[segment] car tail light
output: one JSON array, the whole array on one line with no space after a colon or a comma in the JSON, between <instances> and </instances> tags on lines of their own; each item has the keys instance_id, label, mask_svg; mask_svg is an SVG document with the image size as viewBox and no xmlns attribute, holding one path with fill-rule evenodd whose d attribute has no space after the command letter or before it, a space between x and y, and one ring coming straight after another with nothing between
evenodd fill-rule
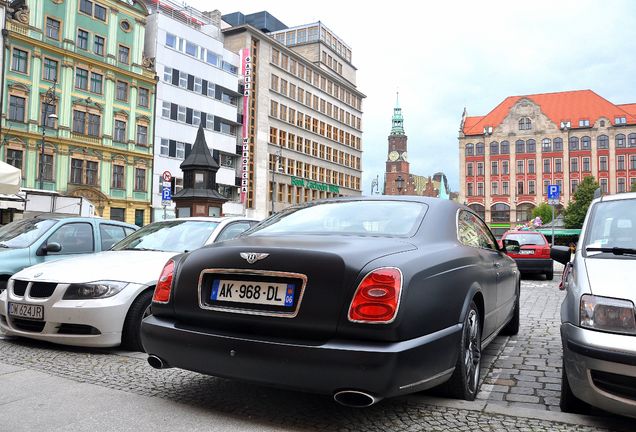
<instances>
[{"instance_id":1,"label":"car tail light","mask_svg":"<svg viewBox=\"0 0 636 432\"><path fill-rule=\"evenodd\" d=\"M394 320L398 309L402 285L402 275L399 269L392 267L378 268L367 274L359 285L356 291L350 306L348 317L350 321L364 323L389 323Z\"/></svg>"},{"instance_id":2,"label":"car tail light","mask_svg":"<svg viewBox=\"0 0 636 432\"><path fill-rule=\"evenodd\" d=\"M174 270L174 264L175 264L173 260L169 260L164 267L162 271L154 291L153 297L152 301L156 303L168 303L170 299L171 290L172 286Z\"/></svg>"}]
</instances>

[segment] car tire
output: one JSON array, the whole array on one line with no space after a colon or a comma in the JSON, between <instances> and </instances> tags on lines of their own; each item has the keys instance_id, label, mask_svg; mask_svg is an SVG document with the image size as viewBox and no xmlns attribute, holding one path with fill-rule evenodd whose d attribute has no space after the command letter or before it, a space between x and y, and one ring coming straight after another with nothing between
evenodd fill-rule
<instances>
[{"instance_id":1,"label":"car tire","mask_svg":"<svg viewBox=\"0 0 636 432\"><path fill-rule=\"evenodd\" d=\"M122 334L122 348L134 351L144 352L144 349L142 345L140 332L142 319L149 314L153 293L152 289L141 293L132 304L125 319Z\"/></svg>"},{"instance_id":2,"label":"car tire","mask_svg":"<svg viewBox=\"0 0 636 432\"><path fill-rule=\"evenodd\" d=\"M457 362L453 374L445 386L445 391L450 397L471 401L475 399L479 388L481 357L481 320L479 311L474 301L472 301L466 314L459 346L459 352Z\"/></svg>"},{"instance_id":3,"label":"car tire","mask_svg":"<svg viewBox=\"0 0 636 432\"><path fill-rule=\"evenodd\" d=\"M549 271L545 273L546 279L547 280L553 280L553 270L552 270L550 271Z\"/></svg>"},{"instance_id":4,"label":"car tire","mask_svg":"<svg viewBox=\"0 0 636 432\"><path fill-rule=\"evenodd\" d=\"M561 396L560 397L560 408L562 412L581 414L588 414L590 410L590 405L575 396L570 387L565 368L565 364L563 362L562 367Z\"/></svg>"}]
</instances>

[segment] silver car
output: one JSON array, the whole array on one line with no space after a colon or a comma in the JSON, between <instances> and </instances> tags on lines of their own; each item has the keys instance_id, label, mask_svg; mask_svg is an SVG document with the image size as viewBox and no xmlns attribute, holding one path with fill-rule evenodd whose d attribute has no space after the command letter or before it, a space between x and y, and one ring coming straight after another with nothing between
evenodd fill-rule
<instances>
[{"instance_id":1,"label":"silver car","mask_svg":"<svg viewBox=\"0 0 636 432\"><path fill-rule=\"evenodd\" d=\"M568 248L556 246L552 248L552 257L565 265L562 288L568 291L561 307L561 332L563 347L563 370L560 406L562 411L584 413L593 406L618 414L636 418L636 283L633 278L636 273L636 193L624 193L594 199L589 207L573 259Z\"/></svg>"}]
</instances>

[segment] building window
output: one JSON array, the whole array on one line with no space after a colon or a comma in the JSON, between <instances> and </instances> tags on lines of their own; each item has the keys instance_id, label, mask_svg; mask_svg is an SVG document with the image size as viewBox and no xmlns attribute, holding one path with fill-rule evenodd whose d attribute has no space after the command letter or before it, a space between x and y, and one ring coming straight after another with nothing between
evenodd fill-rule
<instances>
[{"instance_id":1,"label":"building window","mask_svg":"<svg viewBox=\"0 0 636 432\"><path fill-rule=\"evenodd\" d=\"M138 105L144 107L149 107L149 91L147 88L139 87L138 90Z\"/></svg>"},{"instance_id":2,"label":"building window","mask_svg":"<svg viewBox=\"0 0 636 432\"><path fill-rule=\"evenodd\" d=\"M625 170L625 155L618 155L617 158L617 170Z\"/></svg>"},{"instance_id":3,"label":"building window","mask_svg":"<svg viewBox=\"0 0 636 432\"><path fill-rule=\"evenodd\" d=\"M94 71L91 75L91 86L90 91L97 94L102 94L103 80L103 76L102 74L94 73Z\"/></svg>"},{"instance_id":4,"label":"building window","mask_svg":"<svg viewBox=\"0 0 636 432\"><path fill-rule=\"evenodd\" d=\"M550 159L544 159L543 162L543 172L546 173L550 173L551 171L551 166Z\"/></svg>"},{"instance_id":5,"label":"building window","mask_svg":"<svg viewBox=\"0 0 636 432\"><path fill-rule=\"evenodd\" d=\"M21 122L25 122L25 109L26 99L18 96L10 95L10 99L9 103L10 107L9 111L8 120Z\"/></svg>"},{"instance_id":6,"label":"building window","mask_svg":"<svg viewBox=\"0 0 636 432\"><path fill-rule=\"evenodd\" d=\"M93 10L93 2L88 0L80 0L80 11L84 13L92 16Z\"/></svg>"},{"instance_id":7,"label":"building window","mask_svg":"<svg viewBox=\"0 0 636 432\"><path fill-rule=\"evenodd\" d=\"M56 113L56 105L47 103L44 101L42 101L41 108L41 122L47 126L45 127L54 128L55 126L55 118L49 116Z\"/></svg>"},{"instance_id":8,"label":"building window","mask_svg":"<svg viewBox=\"0 0 636 432\"><path fill-rule=\"evenodd\" d=\"M195 44L189 41L186 41L185 52L187 54L194 57L197 57L198 46Z\"/></svg>"},{"instance_id":9,"label":"building window","mask_svg":"<svg viewBox=\"0 0 636 432\"><path fill-rule=\"evenodd\" d=\"M525 141L521 140L517 140L515 143L516 151L516 153L525 153Z\"/></svg>"},{"instance_id":10,"label":"building window","mask_svg":"<svg viewBox=\"0 0 636 432\"><path fill-rule=\"evenodd\" d=\"M114 135L114 141L122 143L126 142L126 122L121 120L115 120Z\"/></svg>"},{"instance_id":11,"label":"building window","mask_svg":"<svg viewBox=\"0 0 636 432\"><path fill-rule=\"evenodd\" d=\"M522 181L518 181L517 184L517 195L523 195L524 193L524 182Z\"/></svg>"},{"instance_id":12,"label":"building window","mask_svg":"<svg viewBox=\"0 0 636 432\"><path fill-rule=\"evenodd\" d=\"M46 22L46 35L47 37L55 40L59 40L60 36L60 29L61 25L60 21L49 17L47 17Z\"/></svg>"},{"instance_id":13,"label":"building window","mask_svg":"<svg viewBox=\"0 0 636 432\"><path fill-rule=\"evenodd\" d=\"M608 169L608 157L606 156L601 156L599 159L599 171L607 171Z\"/></svg>"},{"instance_id":14,"label":"building window","mask_svg":"<svg viewBox=\"0 0 636 432\"><path fill-rule=\"evenodd\" d=\"M88 48L88 42L89 34L86 30L78 29L77 36L77 47L83 50L87 50Z\"/></svg>"},{"instance_id":15,"label":"building window","mask_svg":"<svg viewBox=\"0 0 636 432\"><path fill-rule=\"evenodd\" d=\"M543 183L543 194L547 195L548 191L548 189L550 182L549 180L544 180Z\"/></svg>"},{"instance_id":16,"label":"building window","mask_svg":"<svg viewBox=\"0 0 636 432\"><path fill-rule=\"evenodd\" d=\"M473 185L472 183L468 183L467 186L467 196L473 196Z\"/></svg>"},{"instance_id":17,"label":"building window","mask_svg":"<svg viewBox=\"0 0 636 432\"><path fill-rule=\"evenodd\" d=\"M473 176L473 165L472 163L468 163L467 166L467 176Z\"/></svg>"},{"instance_id":18,"label":"building window","mask_svg":"<svg viewBox=\"0 0 636 432\"><path fill-rule=\"evenodd\" d=\"M500 203L496 203L491 208L491 222L510 222L510 207L506 204Z\"/></svg>"},{"instance_id":19,"label":"building window","mask_svg":"<svg viewBox=\"0 0 636 432\"><path fill-rule=\"evenodd\" d=\"M84 134L85 134L86 120L86 113L82 111L74 110L73 113L73 132Z\"/></svg>"},{"instance_id":20,"label":"building window","mask_svg":"<svg viewBox=\"0 0 636 432\"><path fill-rule=\"evenodd\" d=\"M529 118L525 117L519 120L519 130L530 130L531 128L531 121Z\"/></svg>"},{"instance_id":21,"label":"building window","mask_svg":"<svg viewBox=\"0 0 636 432\"><path fill-rule=\"evenodd\" d=\"M491 185L491 194L494 195L498 195L498 182L492 182Z\"/></svg>"},{"instance_id":22,"label":"building window","mask_svg":"<svg viewBox=\"0 0 636 432\"><path fill-rule=\"evenodd\" d=\"M73 158L71 161L71 169L70 182L74 184L81 184L83 175L83 160Z\"/></svg>"},{"instance_id":23,"label":"building window","mask_svg":"<svg viewBox=\"0 0 636 432\"><path fill-rule=\"evenodd\" d=\"M144 145L144 146L148 144L148 127L143 125L138 125L137 128L137 144L140 145Z\"/></svg>"},{"instance_id":24,"label":"building window","mask_svg":"<svg viewBox=\"0 0 636 432\"><path fill-rule=\"evenodd\" d=\"M117 81L116 90L116 99L122 101L127 101L128 99L128 84L125 82L121 81Z\"/></svg>"},{"instance_id":25,"label":"building window","mask_svg":"<svg viewBox=\"0 0 636 432\"><path fill-rule=\"evenodd\" d=\"M636 133L632 133L628 135L628 141L629 147L636 147Z\"/></svg>"},{"instance_id":26,"label":"building window","mask_svg":"<svg viewBox=\"0 0 636 432\"><path fill-rule=\"evenodd\" d=\"M86 184L91 185L97 185L98 171L98 162L92 161L87 161L86 166Z\"/></svg>"},{"instance_id":27,"label":"building window","mask_svg":"<svg viewBox=\"0 0 636 432\"><path fill-rule=\"evenodd\" d=\"M562 159L558 158L556 158L554 164L555 162L555 170L554 168L555 173L561 173L562 171Z\"/></svg>"},{"instance_id":28,"label":"building window","mask_svg":"<svg viewBox=\"0 0 636 432\"><path fill-rule=\"evenodd\" d=\"M490 145L490 153L494 155L499 154L499 144L496 142L491 142Z\"/></svg>"},{"instance_id":29,"label":"building window","mask_svg":"<svg viewBox=\"0 0 636 432\"><path fill-rule=\"evenodd\" d=\"M484 153L484 143L477 143L476 146L476 155L483 155ZM342 114L342 111L341 112Z\"/></svg>"},{"instance_id":30,"label":"building window","mask_svg":"<svg viewBox=\"0 0 636 432\"><path fill-rule=\"evenodd\" d=\"M609 147L609 137L606 135L601 135L597 137L597 148L600 149L608 149Z\"/></svg>"},{"instance_id":31,"label":"building window","mask_svg":"<svg viewBox=\"0 0 636 432\"><path fill-rule=\"evenodd\" d=\"M570 159L570 172L578 172L578 158L576 157L574 157Z\"/></svg>"},{"instance_id":32,"label":"building window","mask_svg":"<svg viewBox=\"0 0 636 432\"><path fill-rule=\"evenodd\" d=\"M579 120L579 127L589 127L590 124L589 119L583 119Z\"/></svg>"},{"instance_id":33,"label":"building window","mask_svg":"<svg viewBox=\"0 0 636 432\"><path fill-rule=\"evenodd\" d=\"M95 35L94 38L93 50L96 55L102 56L104 55L105 39L99 35Z\"/></svg>"},{"instance_id":34,"label":"building window","mask_svg":"<svg viewBox=\"0 0 636 432\"><path fill-rule=\"evenodd\" d=\"M619 125L622 124L626 124L626 117L624 116L620 117L615 117L615 124Z\"/></svg>"},{"instance_id":35,"label":"building window","mask_svg":"<svg viewBox=\"0 0 636 432\"><path fill-rule=\"evenodd\" d=\"M146 191L146 169L140 168L135 168L135 191Z\"/></svg>"},{"instance_id":36,"label":"building window","mask_svg":"<svg viewBox=\"0 0 636 432\"><path fill-rule=\"evenodd\" d=\"M589 172L591 171L590 166L590 158L588 157L583 157L582 160L582 171L585 172Z\"/></svg>"},{"instance_id":37,"label":"building window","mask_svg":"<svg viewBox=\"0 0 636 432\"><path fill-rule=\"evenodd\" d=\"M53 154L45 154L40 156L40 162L43 166L42 171L37 171L42 173L42 180L51 181L53 180Z\"/></svg>"},{"instance_id":38,"label":"building window","mask_svg":"<svg viewBox=\"0 0 636 432\"><path fill-rule=\"evenodd\" d=\"M607 178L604 178L600 179L600 186L603 193L606 194L608 193L608 180Z\"/></svg>"},{"instance_id":39,"label":"building window","mask_svg":"<svg viewBox=\"0 0 636 432\"><path fill-rule=\"evenodd\" d=\"M123 45L119 45L118 54L118 60L120 63L129 64L129 57L130 49L127 47Z\"/></svg>"},{"instance_id":40,"label":"building window","mask_svg":"<svg viewBox=\"0 0 636 432\"><path fill-rule=\"evenodd\" d=\"M529 181L528 182L528 194L530 195L534 195L535 193L535 181L531 180Z\"/></svg>"},{"instance_id":41,"label":"building window","mask_svg":"<svg viewBox=\"0 0 636 432\"><path fill-rule=\"evenodd\" d=\"M7 149L7 151L6 162L10 165L14 166L15 168L22 169L23 161L23 151L21 150L11 149Z\"/></svg>"},{"instance_id":42,"label":"building window","mask_svg":"<svg viewBox=\"0 0 636 432\"><path fill-rule=\"evenodd\" d=\"M58 62L54 60L48 58L44 58L43 65L43 79L49 81L53 82L57 82L57 78Z\"/></svg>"},{"instance_id":43,"label":"building window","mask_svg":"<svg viewBox=\"0 0 636 432\"><path fill-rule=\"evenodd\" d=\"M135 224L140 227L143 226L144 222L144 209L135 209Z\"/></svg>"},{"instance_id":44,"label":"building window","mask_svg":"<svg viewBox=\"0 0 636 432\"><path fill-rule=\"evenodd\" d=\"M112 220L124 222L125 220L125 209L123 208L117 208L111 207L110 210L110 219Z\"/></svg>"},{"instance_id":45,"label":"building window","mask_svg":"<svg viewBox=\"0 0 636 432\"><path fill-rule=\"evenodd\" d=\"M500 145L500 153L503 154L509 154L509 148L510 146L508 141L502 141Z\"/></svg>"},{"instance_id":46,"label":"building window","mask_svg":"<svg viewBox=\"0 0 636 432\"><path fill-rule=\"evenodd\" d=\"M484 164L480 162L478 163L477 164L477 175L479 176L483 176L484 174Z\"/></svg>"},{"instance_id":47,"label":"building window","mask_svg":"<svg viewBox=\"0 0 636 432\"><path fill-rule=\"evenodd\" d=\"M99 115L89 113L88 116L88 129L87 134L91 136L99 136L100 134L101 116Z\"/></svg>"},{"instance_id":48,"label":"building window","mask_svg":"<svg viewBox=\"0 0 636 432\"><path fill-rule=\"evenodd\" d=\"M492 161L491 164L491 175L498 175L498 165L499 167L498 161Z\"/></svg>"},{"instance_id":49,"label":"building window","mask_svg":"<svg viewBox=\"0 0 636 432\"><path fill-rule=\"evenodd\" d=\"M112 178L112 187L116 189L123 189L124 187L124 166L120 165L113 165Z\"/></svg>"},{"instance_id":50,"label":"building window","mask_svg":"<svg viewBox=\"0 0 636 432\"><path fill-rule=\"evenodd\" d=\"M534 174L535 172L535 160L533 159L529 159L527 162L528 169L528 173L530 174Z\"/></svg>"},{"instance_id":51,"label":"building window","mask_svg":"<svg viewBox=\"0 0 636 432\"><path fill-rule=\"evenodd\" d=\"M509 183L507 181L503 181L505 182L502 182L502 194L504 195L508 195L509 193Z\"/></svg>"},{"instance_id":52,"label":"building window","mask_svg":"<svg viewBox=\"0 0 636 432\"><path fill-rule=\"evenodd\" d=\"M621 178L623 177L617 179L617 191L618 193L622 193L626 191L626 182L625 178Z\"/></svg>"},{"instance_id":53,"label":"building window","mask_svg":"<svg viewBox=\"0 0 636 432\"><path fill-rule=\"evenodd\" d=\"M636 155L630 155L630 170L636 170Z\"/></svg>"},{"instance_id":54,"label":"building window","mask_svg":"<svg viewBox=\"0 0 636 432\"><path fill-rule=\"evenodd\" d=\"M517 174L523 174L524 172L524 165L525 165L523 160L518 160L517 163Z\"/></svg>"},{"instance_id":55,"label":"building window","mask_svg":"<svg viewBox=\"0 0 636 432\"><path fill-rule=\"evenodd\" d=\"M625 135L623 134L617 134L615 138L615 144L616 148L623 148L626 146Z\"/></svg>"},{"instance_id":56,"label":"building window","mask_svg":"<svg viewBox=\"0 0 636 432\"><path fill-rule=\"evenodd\" d=\"M575 193L578 186L578 181L577 179L573 179L572 181L571 179L571 191L570 189L571 194L573 194Z\"/></svg>"},{"instance_id":57,"label":"building window","mask_svg":"<svg viewBox=\"0 0 636 432\"><path fill-rule=\"evenodd\" d=\"M12 59L11 70L17 72L23 73L27 73L28 57L28 52L15 48L13 50Z\"/></svg>"},{"instance_id":58,"label":"building window","mask_svg":"<svg viewBox=\"0 0 636 432\"><path fill-rule=\"evenodd\" d=\"M574 136L569 138L569 150L571 151L580 149L579 148L579 138Z\"/></svg>"},{"instance_id":59,"label":"building window","mask_svg":"<svg viewBox=\"0 0 636 432\"><path fill-rule=\"evenodd\" d=\"M535 153L536 151L536 141L532 139L530 139L526 141L526 149L527 153Z\"/></svg>"},{"instance_id":60,"label":"building window","mask_svg":"<svg viewBox=\"0 0 636 432\"><path fill-rule=\"evenodd\" d=\"M94 9L94 17L97 19L105 22L106 20L106 8L96 3Z\"/></svg>"},{"instance_id":61,"label":"building window","mask_svg":"<svg viewBox=\"0 0 636 432\"><path fill-rule=\"evenodd\" d=\"M587 150L591 149L591 139L589 136L585 136L581 138L581 149L583 150Z\"/></svg>"},{"instance_id":62,"label":"building window","mask_svg":"<svg viewBox=\"0 0 636 432\"><path fill-rule=\"evenodd\" d=\"M76 70L75 83L75 87L79 89L86 90L88 90L88 70L77 68Z\"/></svg>"},{"instance_id":63,"label":"building window","mask_svg":"<svg viewBox=\"0 0 636 432\"><path fill-rule=\"evenodd\" d=\"M484 185L482 182L478 182L477 185L477 195L480 196L484 196Z\"/></svg>"},{"instance_id":64,"label":"building window","mask_svg":"<svg viewBox=\"0 0 636 432\"><path fill-rule=\"evenodd\" d=\"M502 174L504 175L508 175L509 173L509 161L505 160L503 161L502 162Z\"/></svg>"},{"instance_id":65,"label":"building window","mask_svg":"<svg viewBox=\"0 0 636 432\"><path fill-rule=\"evenodd\" d=\"M466 144L465 151L466 156L473 156L474 154L474 145L472 144Z\"/></svg>"},{"instance_id":66,"label":"building window","mask_svg":"<svg viewBox=\"0 0 636 432\"><path fill-rule=\"evenodd\" d=\"M562 151L563 149L563 140L560 138L555 138L553 141L553 145L554 151Z\"/></svg>"},{"instance_id":67,"label":"building window","mask_svg":"<svg viewBox=\"0 0 636 432\"><path fill-rule=\"evenodd\" d=\"M552 149L551 140L548 138L544 138L542 141L542 152L550 152Z\"/></svg>"}]
</instances>

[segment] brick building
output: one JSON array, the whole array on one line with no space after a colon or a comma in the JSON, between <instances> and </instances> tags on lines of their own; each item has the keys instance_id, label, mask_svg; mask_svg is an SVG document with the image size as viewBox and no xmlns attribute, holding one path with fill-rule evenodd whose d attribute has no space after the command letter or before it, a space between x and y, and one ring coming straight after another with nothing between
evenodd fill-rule
<instances>
[{"instance_id":1,"label":"brick building","mask_svg":"<svg viewBox=\"0 0 636 432\"><path fill-rule=\"evenodd\" d=\"M495 232L501 232L517 222L528 221L535 206L547 200L547 186L554 183L561 186L561 208L569 202L578 184L587 176L594 176L606 194L626 192L636 181L636 104L614 104L590 90L573 91L508 97L485 116L462 116L459 134L460 186L459 200L466 203L483 216Z\"/></svg>"}]
</instances>

